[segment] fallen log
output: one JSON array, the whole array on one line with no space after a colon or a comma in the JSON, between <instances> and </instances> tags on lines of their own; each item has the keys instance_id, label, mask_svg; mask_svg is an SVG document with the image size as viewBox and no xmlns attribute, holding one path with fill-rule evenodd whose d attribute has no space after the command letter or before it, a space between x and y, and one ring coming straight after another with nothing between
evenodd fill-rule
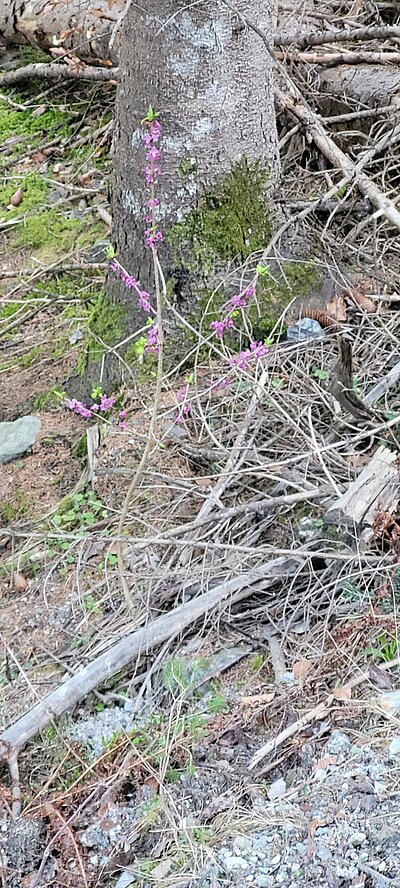
<instances>
[{"instance_id":1,"label":"fallen log","mask_svg":"<svg viewBox=\"0 0 400 888\"><path fill-rule=\"evenodd\" d=\"M89 64L109 62L118 63L118 39L113 39L123 16L126 0L84 0L70 0L70 2L58 3L52 0L0 0L0 45L6 46L25 45L34 46L54 56L70 52Z\"/></svg>"},{"instance_id":2,"label":"fallen log","mask_svg":"<svg viewBox=\"0 0 400 888\"><path fill-rule=\"evenodd\" d=\"M384 446L380 446L369 463L362 470L355 481L351 483L345 493L332 503L324 516L324 521L328 524L339 526L346 525L351 531L355 528L363 541L368 542L373 538L376 519L379 513L384 513L390 515L396 510L400 497L399 471L397 465L398 453L389 449Z\"/></svg>"}]
</instances>

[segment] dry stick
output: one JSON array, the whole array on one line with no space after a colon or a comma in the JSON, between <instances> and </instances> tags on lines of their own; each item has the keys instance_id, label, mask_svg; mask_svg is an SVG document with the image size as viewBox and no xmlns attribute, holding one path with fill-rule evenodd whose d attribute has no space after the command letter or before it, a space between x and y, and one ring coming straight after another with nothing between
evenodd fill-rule
<instances>
[{"instance_id":1,"label":"dry stick","mask_svg":"<svg viewBox=\"0 0 400 888\"><path fill-rule=\"evenodd\" d=\"M81 68L70 65L55 63L34 63L5 73L0 76L0 85L14 85L34 77L38 77L56 80L84 80L94 82L119 81L119 68L85 66Z\"/></svg>"},{"instance_id":2,"label":"dry stick","mask_svg":"<svg viewBox=\"0 0 400 888\"><path fill-rule=\"evenodd\" d=\"M400 378L400 362L397 362L368 392L364 398L364 403L368 406L372 406L397 383Z\"/></svg>"},{"instance_id":3,"label":"dry stick","mask_svg":"<svg viewBox=\"0 0 400 888\"><path fill-rule=\"evenodd\" d=\"M325 699L309 712L305 714L292 724L262 746L250 761L249 770L253 770L259 763L263 759L272 752L287 739L295 734L308 724L326 714L335 698L333 694L329 694ZM346 683L345 687L351 689L370 679L369 672L364 672ZM380 668L388 670L400 665L400 657L380 665Z\"/></svg>"},{"instance_id":4,"label":"dry stick","mask_svg":"<svg viewBox=\"0 0 400 888\"><path fill-rule=\"evenodd\" d=\"M283 60L288 59L295 61L299 61L314 65L331 65L333 66L345 64L357 65L358 64L378 64L387 65L398 64L400 60L400 52L358 51L351 51L343 50L340 52L301 52L288 50L284 52L280 51L275 51L276 58Z\"/></svg>"},{"instance_id":5,"label":"dry stick","mask_svg":"<svg viewBox=\"0 0 400 888\"><path fill-rule=\"evenodd\" d=\"M15 758L24 745L55 718L70 708L101 684L120 671L140 655L146 655L158 645L175 635L178 629L182 632L190 625L219 605L229 597L236 601L251 595L253 583L268 579L273 582L298 572L300 566L305 563L303 558L294 557L277 558L230 580L225 581L213 589L157 618L147 626L134 631L107 650L86 666L69 678L0 735L0 760L7 760L13 767L15 775Z\"/></svg>"},{"instance_id":6,"label":"dry stick","mask_svg":"<svg viewBox=\"0 0 400 888\"><path fill-rule=\"evenodd\" d=\"M326 30L318 32L299 33L291 35L277 33L274 37L274 41L275 45L284 46L291 46L296 45L299 49L328 43L364 40L373 39L386 39L392 37L400 38L400 27L396 26L383 26L381 27L371 26L356 28L343 28L339 30Z\"/></svg>"},{"instance_id":7,"label":"dry stick","mask_svg":"<svg viewBox=\"0 0 400 888\"><path fill-rule=\"evenodd\" d=\"M165 281L159 262L156 249L152 246L152 253L154 269L157 306L158 357L157 378L153 406L146 443L139 463L128 489L121 512L117 528L117 536L122 537L130 502L134 491L144 471L154 437L155 426L158 413L162 384L163 362L162 296L161 295L160 280L162 285L164 299L166 295ZM125 576L125 568L122 542L117 543L118 571L127 606L131 610L133 605L131 592Z\"/></svg>"}]
</instances>

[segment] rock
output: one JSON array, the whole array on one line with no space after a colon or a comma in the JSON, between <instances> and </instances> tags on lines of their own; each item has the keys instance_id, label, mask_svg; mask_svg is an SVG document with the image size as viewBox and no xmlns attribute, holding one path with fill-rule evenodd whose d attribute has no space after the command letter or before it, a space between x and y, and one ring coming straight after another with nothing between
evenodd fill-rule
<instances>
[{"instance_id":1,"label":"rock","mask_svg":"<svg viewBox=\"0 0 400 888\"><path fill-rule=\"evenodd\" d=\"M287 337L289 341L300 341L305 340L320 339L325 336L325 332L318 322L310 318L303 318L287 328Z\"/></svg>"},{"instance_id":2,"label":"rock","mask_svg":"<svg viewBox=\"0 0 400 888\"><path fill-rule=\"evenodd\" d=\"M89 249L84 257L86 262L91 263L98 263L107 261L110 247L110 242L105 240L99 240L94 243Z\"/></svg>"},{"instance_id":3,"label":"rock","mask_svg":"<svg viewBox=\"0 0 400 888\"><path fill-rule=\"evenodd\" d=\"M323 753L325 755L338 755L346 753L350 748L351 744L349 739L347 735L338 730L334 730L331 735L331 736L324 746Z\"/></svg>"},{"instance_id":4,"label":"rock","mask_svg":"<svg viewBox=\"0 0 400 888\"><path fill-rule=\"evenodd\" d=\"M282 799L287 791L286 782L283 778L279 778L273 783L269 787L267 791L268 797L271 801L278 799Z\"/></svg>"},{"instance_id":5,"label":"rock","mask_svg":"<svg viewBox=\"0 0 400 888\"><path fill-rule=\"evenodd\" d=\"M367 837L365 833L361 832L354 832L349 838L349 842L353 847L357 847L363 844Z\"/></svg>"},{"instance_id":6,"label":"rock","mask_svg":"<svg viewBox=\"0 0 400 888\"><path fill-rule=\"evenodd\" d=\"M35 443L37 435L41 427L41 422L38 417L26 415L12 422L0 422L0 464L5 464L21 456Z\"/></svg>"},{"instance_id":7,"label":"rock","mask_svg":"<svg viewBox=\"0 0 400 888\"><path fill-rule=\"evenodd\" d=\"M223 859L225 870L229 873L239 869L247 869L248 865L247 861L241 857L227 852L224 855Z\"/></svg>"},{"instance_id":8,"label":"rock","mask_svg":"<svg viewBox=\"0 0 400 888\"><path fill-rule=\"evenodd\" d=\"M400 737L396 736L391 740L391 742L389 746L389 756L392 757L397 756L400 752Z\"/></svg>"},{"instance_id":9,"label":"rock","mask_svg":"<svg viewBox=\"0 0 400 888\"><path fill-rule=\"evenodd\" d=\"M269 875L260 873L256 876L254 884L259 888L272 888L275 883L275 878Z\"/></svg>"}]
</instances>

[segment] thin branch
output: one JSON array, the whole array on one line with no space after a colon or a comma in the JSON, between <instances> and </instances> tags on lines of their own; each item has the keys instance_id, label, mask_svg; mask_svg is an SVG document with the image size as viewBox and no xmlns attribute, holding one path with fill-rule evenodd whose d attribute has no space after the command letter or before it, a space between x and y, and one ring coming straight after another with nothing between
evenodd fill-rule
<instances>
[{"instance_id":1,"label":"thin branch","mask_svg":"<svg viewBox=\"0 0 400 888\"><path fill-rule=\"evenodd\" d=\"M392 65L400 63L400 52L358 51L349 51L343 50L339 52L310 52L292 51L275 51L275 57L282 60L289 59L315 65L325 65L329 66L367 64L375 65L379 64L384 65Z\"/></svg>"},{"instance_id":2,"label":"thin branch","mask_svg":"<svg viewBox=\"0 0 400 888\"><path fill-rule=\"evenodd\" d=\"M3 73L0 77L0 85L12 86L35 77L56 80L83 80L93 82L98 82L119 81L119 69L117 68L86 66L81 67L63 64L55 63L33 63L15 70Z\"/></svg>"},{"instance_id":3,"label":"thin branch","mask_svg":"<svg viewBox=\"0 0 400 888\"><path fill-rule=\"evenodd\" d=\"M300 49L308 47L336 42L364 41L373 39L384 40L393 37L400 38L400 27L396 26L368 26L357 28L344 28L337 30L329 29L317 32L301 33L290 35L277 33L274 37L274 44L280 46L295 46Z\"/></svg>"}]
</instances>

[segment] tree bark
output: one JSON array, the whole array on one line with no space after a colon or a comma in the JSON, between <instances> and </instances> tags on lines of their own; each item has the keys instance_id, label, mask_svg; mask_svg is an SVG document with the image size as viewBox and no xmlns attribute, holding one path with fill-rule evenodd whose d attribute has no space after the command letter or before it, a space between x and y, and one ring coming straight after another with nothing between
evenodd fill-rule
<instances>
[{"instance_id":1,"label":"tree bark","mask_svg":"<svg viewBox=\"0 0 400 888\"><path fill-rule=\"evenodd\" d=\"M54 0L0 0L0 45L6 46L30 44L54 55L60 54L60 49L75 54L83 61L91 63L108 61L117 62L118 48L117 38L110 53L109 43L112 33L125 7L125 0L77 0L70 2L54 2Z\"/></svg>"},{"instance_id":2,"label":"tree bark","mask_svg":"<svg viewBox=\"0 0 400 888\"><path fill-rule=\"evenodd\" d=\"M143 130L140 123L150 103L159 113L163 130L161 172L156 192L160 202L160 224L165 240L159 251L168 289L186 311L196 312L195 301L236 257L240 262L255 249L262 249L268 239L270 223L269 196L279 174L271 60L258 37L220 0L211 6L195 5L177 10L175 0L146 0L139 6L133 3L124 22L120 48L120 83L117 94L113 165L112 198L115 242L119 261L150 292L153 285L152 257L144 242L145 200ZM252 14L272 39L274 0L239 0L238 8ZM109 276L108 291L127 310L129 328L141 326L144 320L135 311L131 294L115 277Z\"/></svg>"}]
</instances>

